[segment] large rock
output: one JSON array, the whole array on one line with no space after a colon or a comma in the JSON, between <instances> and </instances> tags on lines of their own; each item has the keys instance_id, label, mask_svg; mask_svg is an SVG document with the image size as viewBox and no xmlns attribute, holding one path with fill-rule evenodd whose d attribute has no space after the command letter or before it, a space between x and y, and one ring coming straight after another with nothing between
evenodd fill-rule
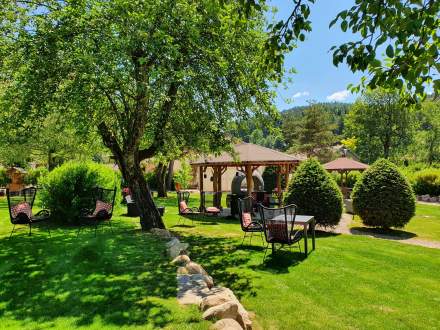
<instances>
[{"instance_id":1,"label":"large rock","mask_svg":"<svg viewBox=\"0 0 440 330\"><path fill-rule=\"evenodd\" d=\"M238 322L233 319L227 318L226 319L222 319L218 321L210 327L210 330L242 330L242 328Z\"/></svg>"},{"instance_id":2,"label":"large rock","mask_svg":"<svg viewBox=\"0 0 440 330\"><path fill-rule=\"evenodd\" d=\"M166 247L169 248L176 244L180 243L179 239L175 237L173 238L169 241L166 243Z\"/></svg>"},{"instance_id":3,"label":"large rock","mask_svg":"<svg viewBox=\"0 0 440 330\"><path fill-rule=\"evenodd\" d=\"M189 274L199 274L208 275L208 274L204 269L202 266L197 263L190 261L191 262L187 263L185 267L187 268Z\"/></svg>"},{"instance_id":4,"label":"large rock","mask_svg":"<svg viewBox=\"0 0 440 330\"><path fill-rule=\"evenodd\" d=\"M190 244L186 243L177 242L171 246L167 249L167 252L170 258L174 258L173 259L180 255L186 255L188 254L187 250Z\"/></svg>"},{"instance_id":5,"label":"large rock","mask_svg":"<svg viewBox=\"0 0 440 330\"><path fill-rule=\"evenodd\" d=\"M236 319L238 315L238 307L237 303L230 301L229 301L219 305L210 308L204 312L202 317L206 320L219 319L229 318Z\"/></svg>"},{"instance_id":6,"label":"large rock","mask_svg":"<svg viewBox=\"0 0 440 330\"><path fill-rule=\"evenodd\" d=\"M252 329L252 322L250 318L248 313L230 289L221 287L216 287L211 290L209 295L201 300L200 307L203 312L211 308L222 304L230 301L236 303L238 307L238 311L237 315L234 319L241 325L243 329L250 330Z\"/></svg>"},{"instance_id":7,"label":"large rock","mask_svg":"<svg viewBox=\"0 0 440 330\"><path fill-rule=\"evenodd\" d=\"M172 237L171 233L167 230L165 229L156 228L154 228L150 230L150 234L151 233L163 239L171 239Z\"/></svg>"},{"instance_id":8,"label":"large rock","mask_svg":"<svg viewBox=\"0 0 440 330\"><path fill-rule=\"evenodd\" d=\"M200 305L202 299L208 295L210 291L204 278L204 275L200 274L192 275L189 274L185 275L177 275L178 289L177 297L180 304L186 305L191 304Z\"/></svg>"},{"instance_id":9,"label":"large rock","mask_svg":"<svg viewBox=\"0 0 440 330\"><path fill-rule=\"evenodd\" d=\"M176 257L171 261L171 264L182 266L185 266L187 264L191 261L188 255L180 255Z\"/></svg>"}]
</instances>

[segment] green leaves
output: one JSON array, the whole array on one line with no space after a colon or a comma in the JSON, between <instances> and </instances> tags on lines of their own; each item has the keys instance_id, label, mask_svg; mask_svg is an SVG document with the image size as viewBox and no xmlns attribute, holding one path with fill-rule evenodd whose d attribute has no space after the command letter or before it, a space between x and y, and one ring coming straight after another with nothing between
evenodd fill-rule
<instances>
[{"instance_id":1,"label":"green leaves","mask_svg":"<svg viewBox=\"0 0 440 330\"><path fill-rule=\"evenodd\" d=\"M392 45L391 44L387 46L386 50L386 54L389 58L393 58L394 56L394 50Z\"/></svg>"}]
</instances>

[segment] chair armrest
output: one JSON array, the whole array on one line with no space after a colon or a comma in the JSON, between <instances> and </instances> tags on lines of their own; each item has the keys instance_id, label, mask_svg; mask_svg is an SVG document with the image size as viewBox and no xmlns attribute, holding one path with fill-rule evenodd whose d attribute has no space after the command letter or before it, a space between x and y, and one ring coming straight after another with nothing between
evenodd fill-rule
<instances>
[{"instance_id":1,"label":"chair armrest","mask_svg":"<svg viewBox=\"0 0 440 330\"><path fill-rule=\"evenodd\" d=\"M34 215L37 216L45 216L49 217L50 215L50 211L46 209L43 209L41 210Z\"/></svg>"},{"instance_id":2,"label":"chair armrest","mask_svg":"<svg viewBox=\"0 0 440 330\"><path fill-rule=\"evenodd\" d=\"M253 226L258 227L260 227L263 231L263 226L260 222L256 221L252 221L250 224L245 227L245 228L249 228Z\"/></svg>"},{"instance_id":3,"label":"chair armrest","mask_svg":"<svg viewBox=\"0 0 440 330\"><path fill-rule=\"evenodd\" d=\"M84 208L80 210L80 216L86 216L92 214L94 210L89 209L85 208Z\"/></svg>"}]
</instances>

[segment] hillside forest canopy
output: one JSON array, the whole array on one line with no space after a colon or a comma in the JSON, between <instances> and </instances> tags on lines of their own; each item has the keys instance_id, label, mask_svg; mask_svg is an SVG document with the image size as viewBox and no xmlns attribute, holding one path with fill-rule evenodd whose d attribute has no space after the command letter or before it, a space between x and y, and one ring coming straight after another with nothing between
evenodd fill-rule
<instances>
[{"instance_id":1,"label":"hillside forest canopy","mask_svg":"<svg viewBox=\"0 0 440 330\"><path fill-rule=\"evenodd\" d=\"M138 206L142 228L165 227L153 201L140 163L146 160L159 164L156 176L163 190L170 182L173 160L203 153L215 153L230 149L231 143L240 139L294 153L304 153L324 161L335 156L335 146L344 145L368 163L382 156L398 162L405 160L432 164L440 160L439 103L435 97L439 91L439 1L403 1L392 0L376 2L358 0L354 6L340 13L329 25L360 35L361 39L334 46L332 57L335 65L347 64L353 72L365 72L365 78L352 88L362 93L354 105L334 103L322 104L311 102L310 106L281 111L274 106L274 87L286 80L285 56L301 43L312 29L310 14L315 0L292 0L292 12L281 22L268 22L265 15L270 8L265 1L245 0L236 1L214 0L190 1L117 0L113 1L91 0L60 1L56 0L0 0L0 108L1 141L0 164L25 166L32 162L45 165L50 170L67 160L82 159L116 163ZM378 48L386 45L386 58L379 57ZM432 87L434 95L427 97L428 86Z\"/></svg>"}]
</instances>

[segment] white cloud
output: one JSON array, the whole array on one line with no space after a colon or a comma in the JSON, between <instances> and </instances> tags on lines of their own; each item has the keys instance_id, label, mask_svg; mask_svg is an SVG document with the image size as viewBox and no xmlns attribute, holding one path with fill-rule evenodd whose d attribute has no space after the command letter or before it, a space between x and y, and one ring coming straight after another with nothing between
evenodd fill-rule
<instances>
[{"instance_id":1,"label":"white cloud","mask_svg":"<svg viewBox=\"0 0 440 330\"><path fill-rule=\"evenodd\" d=\"M342 90L344 91L339 91L332 94L328 96L327 95L327 100L330 101L343 101L347 99L349 97L350 93L348 90Z\"/></svg>"},{"instance_id":2,"label":"white cloud","mask_svg":"<svg viewBox=\"0 0 440 330\"><path fill-rule=\"evenodd\" d=\"M308 91L304 91L302 92L298 92L293 95L293 98L297 98L307 96L309 95L309 92Z\"/></svg>"}]
</instances>

